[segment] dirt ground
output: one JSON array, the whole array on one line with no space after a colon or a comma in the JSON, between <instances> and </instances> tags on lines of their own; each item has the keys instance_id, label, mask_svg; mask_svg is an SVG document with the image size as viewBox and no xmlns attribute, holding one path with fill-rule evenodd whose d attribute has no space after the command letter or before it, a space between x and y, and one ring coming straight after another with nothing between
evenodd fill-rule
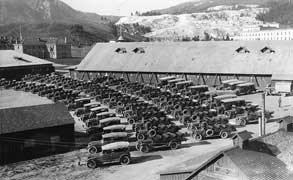
<instances>
[{"instance_id":1,"label":"dirt ground","mask_svg":"<svg viewBox=\"0 0 293 180\"><path fill-rule=\"evenodd\" d=\"M196 166L213 154L219 151L232 146L232 139L213 139L199 142L189 139L188 141L184 142L181 148L173 151L162 149L145 154L136 151L131 152L132 158L132 164L125 166L114 164L105 166L92 170L87 168L84 163L87 157L87 151L84 149L64 154L17 163L4 166L0 166L0 179L7 180L15 179L28 180L40 180L44 179L61 180L69 180L78 179L82 180L86 179L101 180L112 180L116 179L123 180L158 180L160 172L172 169L178 166L181 170L185 169L196 168ZM266 98L266 106L267 110L274 111L274 117L266 126L266 133L275 132L278 128L277 119L289 115L293 115L293 97L282 97L282 107L278 108L278 97L271 96ZM254 137L258 137L258 124L250 124L245 127L237 129L238 131L247 130L251 132ZM247 100L261 105L261 94L254 94L256 95L242 96ZM193 159L198 160L188 163L184 163L187 161ZM77 163L81 160L81 166Z\"/></svg>"}]
</instances>

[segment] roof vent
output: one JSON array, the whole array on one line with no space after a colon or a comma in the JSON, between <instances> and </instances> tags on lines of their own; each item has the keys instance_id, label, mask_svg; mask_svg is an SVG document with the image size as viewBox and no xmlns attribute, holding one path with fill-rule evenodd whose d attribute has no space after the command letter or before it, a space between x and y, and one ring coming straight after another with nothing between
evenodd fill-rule
<instances>
[{"instance_id":1,"label":"roof vent","mask_svg":"<svg viewBox=\"0 0 293 180\"><path fill-rule=\"evenodd\" d=\"M21 57L14 56L13 58L17 60L23 61L29 63L31 63L31 61L24 59Z\"/></svg>"},{"instance_id":2,"label":"roof vent","mask_svg":"<svg viewBox=\"0 0 293 180\"><path fill-rule=\"evenodd\" d=\"M245 47L241 47L235 50L237 51L235 52L240 53L250 53L250 51Z\"/></svg>"},{"instance_id":3,"label":"roof vent","mask_svg":"<svg viewBox=\"0 0 293 180\"><path fill-rule=\"evenodd\" d=\"M133 52L141 54L141 53L145 53L145 51L142 47L138 47L134 49Z\"/></svg>"},{"instance_id":4,"label":"roof vent","mask_svg":"<svg viewBox=\"0 0 293 180\"><path fill-rule=\"evenodd\" d=\"M267 46L260 50L262 53L276 53L274 52L276 51L271 48Z\"/></svg>"},{"instance_id":5,"label":"roof vent","mask_svg":"<svg viewBox=\"0 0 293 180\"><path fill-rule=\"evenodd\" d=\"M121 54L126 53L127 53L127 52L126 48L118 48L114 51Z\"/></svg>"}]
</instances>

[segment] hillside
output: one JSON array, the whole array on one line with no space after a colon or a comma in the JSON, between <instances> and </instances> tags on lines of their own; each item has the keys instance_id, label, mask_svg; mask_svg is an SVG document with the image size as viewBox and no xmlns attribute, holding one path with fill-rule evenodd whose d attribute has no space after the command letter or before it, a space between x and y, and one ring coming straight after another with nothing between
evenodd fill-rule
<instances>
[{"instance_id":1,"label":"hillside","mask_svg":"<svg viewBox=\"0 0 293 180\"><path fill-rule=\"evenodd\" d=\"M261 6L273 1L280 2L286 1L284 0L244 0L246 1L240 0L194 0L189 2L179 4L169 8L157 10L150 11L150 12L162 14L186 14L193 13L204 12L209 8L217 6L226 6L245 5L261 5Z\"/></svg>"},{"instance_id":2,"label":"hillside","mask_svg":"<svg viewBox=\"0 0 293 180\"><path fill-rule=\"evenodd\" d=\"M144 35L152 40L169 40L173 41L187 39L191 39L195 37L199 37L199 39L204 40L207 35L212 37L215 39L222 39L226 36L234 36L238 35L241 30L245 27L250 26L260 26L263 22L256 19L257 15L269 11L265 8L261 8L256 5L240 5L226 6L218 6L210 7L204 12L188 14L184 14L174 15L168 14L156 16L134 16L124 17L120 19L117 23L118 25L123 24L138 24L142 26L151 28L151 32Z\"/></svg>"},{"instance_id":3,"label":"hillside","mask_svg":"<svg viewBox=\"0 0 293 180\"><path fill-rule=\"evenodd\" d=\"M293 27L293 2L289 1L285 1L281 3L274 2L270 2L266 4L266 7L270 8L270 11L266 12L268 13L261 14L257 17L259 20L269 22L277 22L286 27Z\"/></svg>"},{"instance_id":4,"label":"hillside","mask_svg":"<svg viewBox=\"0 0 293 180\"><path fill-rule=\"evenodd\" d=\"M116 31L113 25L119 18L112 16L103 16L92 13L86 13L75 10L59 0L0 0L0 31L1 35L16 36L19 34L19 28L21 24L23 28L23 33L25 38L31 38L32 34L34 37L53 36L62 38L66 35L70 39L79 40L83 42L86 41L90 42L93 41L107 41L115 38ZM70 27L75 25L82 26L82 32L75 32L71 33Z\"/></svg>"}]
</instances>

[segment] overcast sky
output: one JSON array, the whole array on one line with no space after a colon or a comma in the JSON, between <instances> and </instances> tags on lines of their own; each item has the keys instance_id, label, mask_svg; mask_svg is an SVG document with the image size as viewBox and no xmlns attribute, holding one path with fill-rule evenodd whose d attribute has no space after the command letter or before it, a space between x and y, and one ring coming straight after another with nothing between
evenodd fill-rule
<instances>
[{"instance_id":1,"label":"overcast sky","mask_svg":"<svg viewBox=\"0 0 293 180\"><path fill-rule=\"evenodd\" d=\"M166 8L184 2L193 1L191 0L61 0L63 1L75 9L80 10L86 12L94 12L103 15L116 15L125 16L130 15L131 12L140 11L140 12L144 12L149 10Z\"/></svg>"}]
</instances>

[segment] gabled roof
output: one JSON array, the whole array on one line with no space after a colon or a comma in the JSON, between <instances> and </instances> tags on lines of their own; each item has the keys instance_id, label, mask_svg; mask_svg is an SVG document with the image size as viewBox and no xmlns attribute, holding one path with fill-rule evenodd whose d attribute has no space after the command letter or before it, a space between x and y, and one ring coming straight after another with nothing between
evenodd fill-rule
<instances>
[{"instance_id":1,"label":"gabled roof","mask_svg":"<svg viewBox=\"0 0 293 180\"><path fill-rule=\"evenodd\" d=\"M207 42L141 42L119 43L97 43L87 55L80 64L77 69L79 71L117 72L151 72L166 73L170 72L183 73L211 73L218 74L222 73L227 74L257 74L270 75L274 73L291 73L293 64L293 41L209 41ZM266 46L273 46L276 53L263 53L259 50ZM138 47L142 47L146 52L142 54L130 53L130 51ZM246 47L251 53L238 53L234 51L240 47ZM121 54L115 52L116 48L125 47L129 53Z\"/></svg>"},{"instance_id":2,"label":"gabled roof","mask_svg":"<svg viewBox=\"0 0 293 180\"><path fill-rule=\"evenodd\" d=\"M20 53L13 50L0 50L0 67L7 67L24 66L41 65L48 64L52 65L54 64L50 62L36 57L25 54Z\"/></svg>"},{"instance_id":3,"label":"gabled roof","mask_svg":"<svg viewBox=\"0 0 293 180\"><path fill-rule=\"evenodd\" d=\"M0 134L4 134L24 131L44 128L70 124L74 124L74 121L72 117L69 113L66 107L63 103L54 103L46 98L35 95L27 92L16 91L8 96L6 91L13 91L11 90L3 90L0 94L0 106L2 106L0 109Z\"/></svg>"},{"instance_id":4,"label":"gabled roof","mask_svg":"<svg viewBox=\"0 0 293 180\"><path fill-rule=\"evenodd\" d=\"M228 156L239 169L251 180L276 180L274 179L283 180L287 180L289 177L289 173L287 169L286 164L284 163L279 159L273 156L263 153L253 151L243 150L239 148L235 148L224 152L224 155Z\"/></svg>"},{"instance_id":5,"label":"gabled roof","mask_svg":"<svg viewBox=\"0 0 293 180\"><path fill-rule=\"evenodd\" d=\"M207 160L199 167L192 172L185 180L191 180L208 166L215 161L220 158L224 156L228 156L237 167L251 180L274 180L276 179L281 180L285 180L290 179L290 175L288 170L286 166L282 161L275 157L267 154L253 151L244 150L237 147L234 147L220 152Z\"/></svg>"},{"instance_id":6,"label":"gabled roof","mask_svg":"<svg viewBox=\"0 0 293 180\"><path fill-rule=\"evenodd\" d=\"M239 137L243 140L250 140L248 139L252 138L251 133L250 133L246 130L244 131L242 131L235 134L232 138L233 139L237 137Z\"/></svg>"}]
</instances>

